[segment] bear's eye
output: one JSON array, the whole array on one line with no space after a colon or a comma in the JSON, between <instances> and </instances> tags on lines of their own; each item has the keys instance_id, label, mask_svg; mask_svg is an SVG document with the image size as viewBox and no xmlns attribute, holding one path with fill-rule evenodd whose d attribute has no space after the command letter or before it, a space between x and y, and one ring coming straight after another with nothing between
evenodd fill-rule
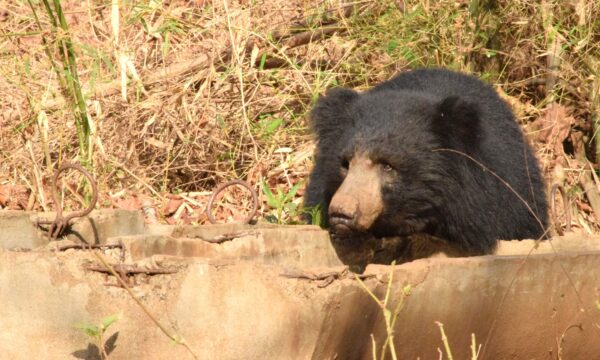
<instances>
[{"instance_id":1,"label":"bear's eye","mask_svg":"<svg viewBox=\"0 0 600 360\"><path fill-rule=\"evenodd\" d=\"M347 170L348 168L349 170L349 163L348 159L341 159L341 166L342 168Z\"/></svg>"},{"instance_id":2,"label":"bear's eye","mask_svg":"<svg viewBox=\"0 0 600 360\"><path fill-rule=\"evenodd\" d=\"M394 171L394 167L390 164L386 162L381 162L380 164L382 169L386 172L390 172Z\"/></svg>"}]
</instances>

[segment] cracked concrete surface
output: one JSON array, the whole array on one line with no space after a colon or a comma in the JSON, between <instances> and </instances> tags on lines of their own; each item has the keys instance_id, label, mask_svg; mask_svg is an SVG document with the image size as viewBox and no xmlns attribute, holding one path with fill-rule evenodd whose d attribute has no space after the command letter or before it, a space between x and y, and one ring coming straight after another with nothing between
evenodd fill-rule
<instances>
[{"instance_id":1,"label":"cracked concrete surface","mask_svg":"<svg viewBox=\"0 0 600 360\"><path fill-rule=\"evenodd\" d=\"M380 308L355 280L346 277L320 289L321 282L279 276L290 268L316 273L342 269L326 233L310 226L290 227L229 225L202 227L145 227L137 213L113 213L104 211L81 221L78 232L99 243L121 243L125 245L126 261L144 266L177 269L177 273L155 275L137 274L129 278L134 293L165 326L184 338L201 359L371 359L371 333L379 346L385 341L384 319ZM398 301L406 284L412 286L411 295L406 298L395 329L395 344L400 359L430 359L439 357L438 348L443 349L437 321L443 322L455 359L470 358L471 333L481 347L480 359L556 359L559 355L564 359L593 359L600 354L600 312L595 307L600 298L600 238L573 236L553 239L554 251L549 243L542 243L528 256L534 245L534 241L502 242L495 256L423 259L394 267L392 299ZM43 236L29 223L37 214L0 213L0 308L0 359L48 359L93 358L97 350L86 335L73 326L83 323L96 323L110 314L121 314L104 337L112 343L109 359L186 359L191 357L183 347L174 345L149 319L124 289L116 286L112 276L85 269L99 262L91 252L78 250L51 251ZM383 297L391 266L369 265L364 273L376 275L364 282L379 298ZM220 244L211 244L201 240L232 233L241 235ZM106 257L116 261L121 258L120 249L102 250Z\"/></svg>"}]
</instances>

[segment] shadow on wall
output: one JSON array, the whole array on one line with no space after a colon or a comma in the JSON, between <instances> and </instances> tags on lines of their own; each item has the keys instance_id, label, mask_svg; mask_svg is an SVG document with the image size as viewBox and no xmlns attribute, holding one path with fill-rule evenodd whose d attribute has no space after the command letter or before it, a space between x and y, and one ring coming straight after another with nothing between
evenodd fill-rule
<instances>
[{"instance_id":1,"label":"shadow on wall","mask_svg":"<svg viewBox=\"0 0 600 360\"><path fill-rule=\"evenodd\" d=\"M97 344L89 343L86 349L78 350L70 354L77 359L92 360L100 360L104 359ZM104 352L107 356L111 354L116 348L116 342L120 332L116 332L103 342Z\"/></svg>"}]
</instances>

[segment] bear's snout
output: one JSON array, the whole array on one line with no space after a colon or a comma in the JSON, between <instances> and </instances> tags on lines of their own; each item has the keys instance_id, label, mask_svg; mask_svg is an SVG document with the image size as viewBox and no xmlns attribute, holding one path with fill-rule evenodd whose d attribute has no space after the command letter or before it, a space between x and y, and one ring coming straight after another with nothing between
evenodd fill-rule
<instances>
[{"instance_id":1,"label":"bear's snout","mask_svg":"<svg viewBox=\"0 0 600 360\"><path fill-rule=\"evenodd\" d=\"M336 194L336 201L333 200L329 208L329 220L332 232L342 235L347 235L352 233L358 231L356 222L358 209L358 200L350 196L346 196L343 194Z\"/></svg>"},{"instance_id":2,"label":"bear's snout","mask_svg":"<svg viewBox=\"0 0 600 360\"><path fill-rule=\"evenodd\" d=\"M340 235L349 235L356 232L367 232L382 212L383 210L383 201L381 195L381 177L376 165L369 158L366 154L357 154L350 162L348 172L343 182L334 195L330 203L328 211L330 227L331 231Z\"/></svg>"}]
</instances>

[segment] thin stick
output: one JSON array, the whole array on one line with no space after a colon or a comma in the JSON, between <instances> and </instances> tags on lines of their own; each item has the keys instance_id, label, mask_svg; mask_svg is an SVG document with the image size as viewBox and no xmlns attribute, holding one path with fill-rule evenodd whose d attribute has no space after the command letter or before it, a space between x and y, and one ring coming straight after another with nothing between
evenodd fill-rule
<instances>
[{"instance_id":1,"label":"thin stick","mask_svg":"<svg viewBox=\"0 0 600 360\"><path fill-rule=\"evenodd\" d=\"M477 360L478 358L478 352L479 352L476 345L476 338L475 333L472 333L471 336L471 344L472 360Z\"/></svg>"},{"instance_id":2,"label":"thin stick","mask_svg":"<svg viewBox=\"0 0 600 360\"><path fill-rule=\"evenodd\" d=\"M136 175L124 165L118 161L114 159L105 156L104 158L110 162L114 165L120 168L126 172L136 180L146 187L146 188L156 196L163 201L165 200L165 197L163 196L158 192L150 185L142 179Z\"/></svg>"},{"instance_id":3,"label":"thin stick","mask_svg":"<svg viewBox=\"0 0 600 360\"><path fill-rule=\"evenodd\" d=\"M232 50L232 54L235 54L235 58L237 65L237 71L240 89L240 97L242 104L242 112L244 119L246 128L248 135L251 140L253 144L255 158L258 159L259 158L258 151L258 145L255 140L252 134L250 127L250 121L247 112L247 107L244 90L244 82L242 68L242 63L239 56L235 42L231 22L229 10L227 3L227 0L223 0L223 4L225 9L227 22L231 44Z\"/></svg>"},{"instance_id":4,"label":"thin stick","mask_svg":"<svg viewBox=\"0 0 600 360\"><path fill-rule=\"evenodd\" d=\"M439 326L443 343L449 360L453 360L453 358L448 340L444 330L443 325L441 322L437 321L435 323Z\"/></svg>"},{"instance_id":5,"label":"thin stick","mask_svg":"<svg viewBox=\"0 0 600 360\"><path fill-rule=\"evenodd\" d=\"M537 215L533 210L528 203L508 182L503 179L493 171L487 167L482 163L469 155L463 152L457 150L446 148L432 150L438 152L449 152L458 154L467 158L475 163L481 167L484 171L488 172L497 179L511 191L526 207L530 213L535 219L538 223L542 231L545 229L541 221Z\"/></svg>"},{"instance_id":6,"label":"thin stick","mask_svg":"<svg viewBox=\"0 0 600 360\"><path fill-rule=\"evenodd\" d=\"M182 337L175 333L171 334L150 312L146 306L136 297L131 289L118 274L112 266L108 262L98 251L94 251L94 254L96 257L111 274L116 278L119 283L129 294L137 304L162 332L174 342L185 347L193 357L195 359L200 359L189 346Z\"/></svg>"}]
</instances>

